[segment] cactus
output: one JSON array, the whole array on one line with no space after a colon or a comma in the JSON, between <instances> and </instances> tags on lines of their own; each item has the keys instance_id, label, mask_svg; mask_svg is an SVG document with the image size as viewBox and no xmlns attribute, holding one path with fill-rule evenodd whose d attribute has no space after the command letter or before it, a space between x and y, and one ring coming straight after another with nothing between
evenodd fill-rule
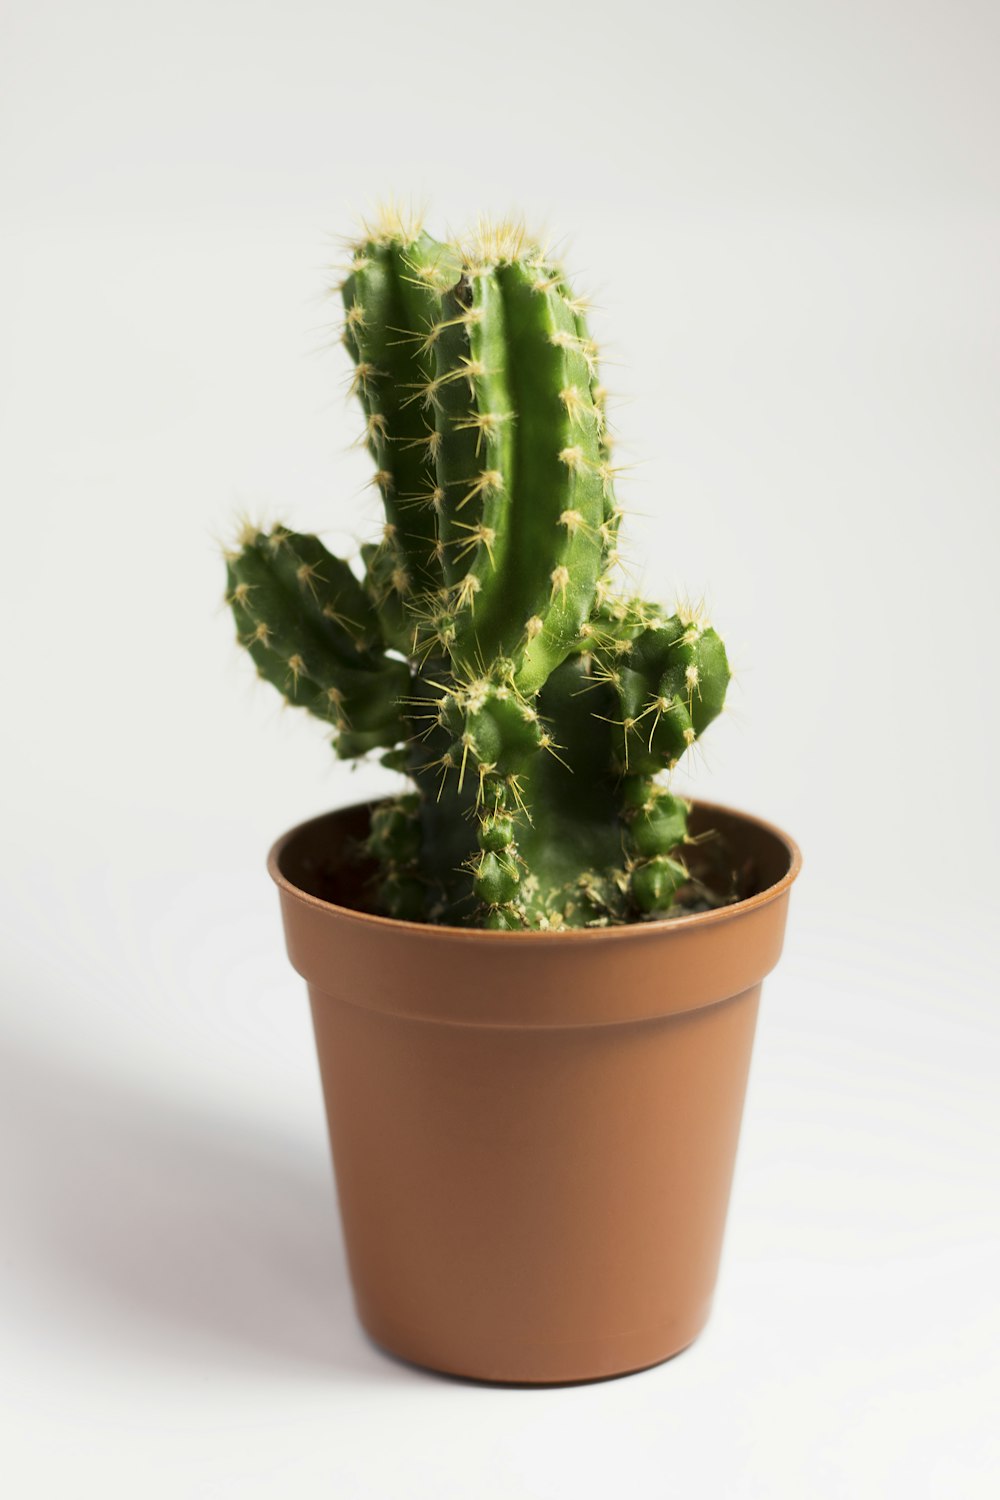
<instances>
[{"instance_id":1,"label":"cactus","mask_svg":"<svg viewBox=\"0 0 1000 1500\"><path fill-rule=\"evenodd\" d=\"M518 226L481 224L465 242L443 243L388 213L356 243L342 288L346 346L386 517L380 541L362 548L363 581L317 540L285 528L247 529L228 561L228 603L259 673L289 699L333 726L337 755L351 758L380 749L385 764L411 777L414 789L377 805L366 847L377 871L375 904L391 917L503 929L619 924L668 913L690 881L686 860L688 805L656 777L672 768L721 710L730 673L722 641L697 611L667 611L612 587L620 519L602 386L582 300L575 297L560 267Z\"/></svg>"}]
</instances>

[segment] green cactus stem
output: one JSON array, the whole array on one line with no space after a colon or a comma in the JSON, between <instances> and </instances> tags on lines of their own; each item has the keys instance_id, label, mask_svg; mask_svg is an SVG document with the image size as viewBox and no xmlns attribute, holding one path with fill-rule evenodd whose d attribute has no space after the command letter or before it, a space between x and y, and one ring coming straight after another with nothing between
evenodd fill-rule
<instances>
[{"instance_id":1,"label":"green cactus stem","mask_svg":"<svg viewBox=\"0 0 1000 1500\"><path fill-rule=\"evenodd\" d=\"M481 223L467 240L444 244L390 212L358 240L343 286L344 333L385 518L381 540L362 548L363 580L312 537L280 527L246 531L228 561L228 602L257 671L289 700L332 725L338 756L353 757L380 750L384 763L410 777L413 789L380 805L373 814L366 850L379 871L374 899L383 913L410 920L511 929L615 924L668 914L687 887L687 805L662 781L722 709L730 673L723 642L703 618L616 594L612 583L620 518L596 347L587 328L585 307L549 254L517 225Z\"/></svg>"}]
</instances>

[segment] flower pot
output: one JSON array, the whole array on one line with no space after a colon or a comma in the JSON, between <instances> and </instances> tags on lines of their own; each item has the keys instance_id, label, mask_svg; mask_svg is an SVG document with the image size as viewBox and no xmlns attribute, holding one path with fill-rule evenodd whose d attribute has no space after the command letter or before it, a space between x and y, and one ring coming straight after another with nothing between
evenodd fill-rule
<instances>
[{"instance_id":1,"label":"flower pot","mask_svg":"<svg viewBox=\"0 0 1000 1500\"><path fill-rule=\"evenodd\" d=\"M559 1383L613 1376L662 1362L693 1342L708 1317L720 1254L761 983L780 955L790 888L801 864L795 843L766 823L710 804L697 804L690 826L716 829L748 895L732 905L668 920L607 929L513 933L418 925L355 911L360 876L347 854L367 828L368 807L358 806L311 820L285 835L270 853L292 963L308 983L348 1260L359 1318L374 1341L409 1361L456 1374L501 1382Z\"/></svg>"}]
</instances>

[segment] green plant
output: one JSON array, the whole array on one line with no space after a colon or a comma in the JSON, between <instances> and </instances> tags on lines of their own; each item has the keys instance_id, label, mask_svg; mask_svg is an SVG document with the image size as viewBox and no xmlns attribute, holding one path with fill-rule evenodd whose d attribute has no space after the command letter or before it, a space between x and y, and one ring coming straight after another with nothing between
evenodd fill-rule
<instances>
[{"instance_id":1,"label":"green plant","mask_svg":"<svg viewBox=\"0 0 1000 1500\"><path fill-rule=\"evenodd\" d=\"M611 587L620 519L602 387L584 309L556 263L516 225L482 225L465 243L442 243L389 213L356 244L343 288L344 331L386 518L380 542L363 547L364 580L314 538L278 526L266 532L248 528L228 562L228 602L259 673L291 701L335 726L337 754L352 758L380 748L384 763L411 776L416 789L381 804L373 814L366 850L378 867L376 904L389 915L421 921L509 928L620 923L665 913L686 883L687 804L659 781L720 712L730 674L721 638L697 612L667 611Z\"/></svg>"}]
</instances>

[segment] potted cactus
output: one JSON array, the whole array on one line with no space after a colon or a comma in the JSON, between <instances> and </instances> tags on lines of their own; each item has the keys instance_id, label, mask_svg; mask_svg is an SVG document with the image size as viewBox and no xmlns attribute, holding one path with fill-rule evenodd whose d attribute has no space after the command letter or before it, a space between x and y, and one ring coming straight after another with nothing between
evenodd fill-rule
<instances>
[{"instance_id":1,"label":"potted cactus","mask_svg":"<svg viewBox=\"0 0 1000 1500\"><path fill-rule=\"evenodd\" d=\"M260 677L332 727L338 756L377 754L411 783L399 796L317 818L283 837L271 852L292 962L308 981L350 1270L361 1322L381 1345L417 1363L480 1378L539 1383L593 1378L648 1367L688 1345L704 1323L714 1288L760 985L778 957L798 852L786 835L754 818L682 799L662 780L721 711L730 674L722 639L696 610L668 610L614 588L619 512L603 391L585 309L558 265L517 226L482 224L466 240L446 244L390 213L362 234L343 284L344 334L386 519L380 541L362 548L363 578L315 539L281 526L246 530L228 561L228 603Z\"/></svg>"}]
</instances>

